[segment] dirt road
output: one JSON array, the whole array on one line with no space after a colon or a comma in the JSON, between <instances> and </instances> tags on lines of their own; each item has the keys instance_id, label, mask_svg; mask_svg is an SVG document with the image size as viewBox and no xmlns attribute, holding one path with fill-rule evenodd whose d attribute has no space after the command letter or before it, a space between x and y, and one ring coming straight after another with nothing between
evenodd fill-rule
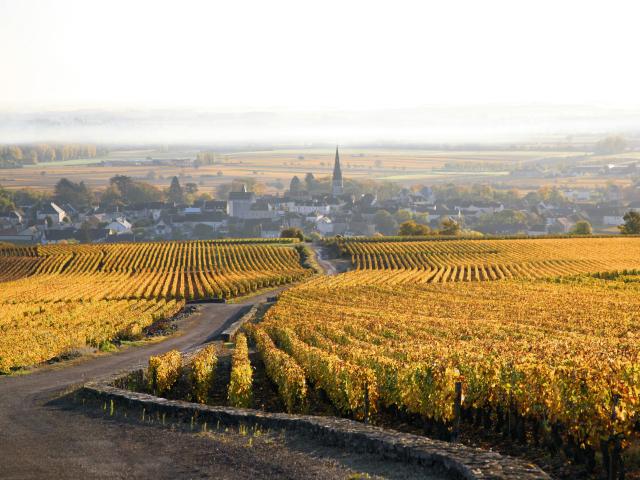
<instances>
[{"instance_id":1,"label":"dirt road","mask_svg":"<svg viewBox=\"0 0 640 480\"><path fill-rule=\"evenodd\" d=\"M252 304L264 300L275 292L269 292L235 304L205 304L200 306L200 312L180 321L177 334L162 342L133 347L114 354L38 370L28 375L0 377L0 479L16 479L155 478L215 478L219 479L268 478L343 478L365 470L376 478L412 478L415 472L383 462L372 457L349 455L306 442L270 436L258 439L248 447L246 437L232 432L221 436L196 434L164 427L144 425L136 421L114 420L98 411L71 405L67 402L50 402L63 392L88 380L132 367L146 361L149 355L157 354L173 349L188 350L214 338Z\"/></svg>"},{"instance_id":2,"label":"dirt road","mask_svg":"<svg viewBox=\"0 0 640 480\"><path fill-rule=\"evenodd\" d=\"M314 250L316 256L316 260L318 264L322 267L326 275L335 275L339 273L337 268L332 262L328 260L328 248L324 246L314 244L310 247Z\"/></svg>"}]
</instances>

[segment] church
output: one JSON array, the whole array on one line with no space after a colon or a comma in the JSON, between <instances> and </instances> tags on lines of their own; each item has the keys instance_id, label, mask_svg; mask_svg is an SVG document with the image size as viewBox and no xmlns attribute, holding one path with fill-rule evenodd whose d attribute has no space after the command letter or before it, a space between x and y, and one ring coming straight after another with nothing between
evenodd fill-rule
<instances>
[{"instance_id":1,"label":"church","mask_svg":"<svg viewBox=\"0 0 640 480\"><path fill-rule=\"evenodd\" d=\"M341 197L344 193L343 177L341 167L338 147L336 147L335 157L331 182L331 189L330 193L332 197ZM301 199L306 198L310 198L310 192L305 190L303 182L296 175L291 179L288 195L292 197ZM313 178L313 174L306 174L309 175Z\"/></svg>"},{"instance_id":2,"label":"church","mask_svg":"<svg viewBox=\"0 0 640 480\"><path fill-rule=\"evenodd\" d=\"M334 164L332 179L332 195L336 197L343 195L343 179L341 169L338 147L336 149Z\"/></svg>"}]
</instances>

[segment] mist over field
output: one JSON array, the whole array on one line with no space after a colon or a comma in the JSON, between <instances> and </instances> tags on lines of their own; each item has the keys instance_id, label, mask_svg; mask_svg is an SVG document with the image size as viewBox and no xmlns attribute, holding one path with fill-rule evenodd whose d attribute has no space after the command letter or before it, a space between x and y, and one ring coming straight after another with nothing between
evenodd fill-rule
<instances>
[{"instance_id":1,"label":"mist over field","mask_svg":"<svg viewBox=\"0 0 640 480\"><path fill-rule=\"evenodd\" d=\"M47 141L143 144L148 143L185 143L228 144L253 142L281 144L330 143L410 144L463 143L494 143L524 141L564 141L569 136L602 136L608 134L623 134L634 138L640 124L640 109L590 106L526 105L480 106L431 106L389 109L318 109L314 110L288 109L131 109L13 110L0 111L0 139L5 143L34 142Z\"/></svg>"}]
</instances>

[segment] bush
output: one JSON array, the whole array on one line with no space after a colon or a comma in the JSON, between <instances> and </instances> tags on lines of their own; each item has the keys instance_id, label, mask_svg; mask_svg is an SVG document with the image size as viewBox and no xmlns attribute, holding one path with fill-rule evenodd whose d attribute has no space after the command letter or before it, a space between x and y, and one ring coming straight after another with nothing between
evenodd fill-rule
<instances>
[{"instance_id":1,"label":"bush","mask_svg":"<svg viewBox=\"0 0 640 480\"><path fill-rule=\"evenodd\" d=\"M256 347L264 362L267 373L270 379L277 385L279 393L286 406L286 409L289 413L302 410L305 404L307 388L304 370L285 352L277 348L270 337L264 330L257 328L253 330L253 337L256 343Z\"/></svg>"},{"instance_id":2,"label":"bush","mask_svg":"<svg viewBox=\"0 0 640 480\"><path fill-rule=\"evenodd\" d=\"M304 241L304 235L301 229L299 228L286 228L281 231L280 237L283 238L296 238L300 240L300 241Z\"/></svg>"},{"instance_id":3,"label":"bush","mask_svg":"<svg viewBox=\"0 0 640 480\"><path fill-rule=\"evenodd\" d=\"M243 334L238 334L236 338L236 343L232 358L231 371L231 376L228 388L228 400L230 405L236 407L246 408L250 406L252 397L252 370L248 354L248 348L246 336Z\"/></svg>"},{"instance_id":4,"label":"bush","mask_svg":"<svg viewBox=\"0 0 640 480\"><path fill-rule=\"evenodd\" d=\"M157 394L162 394L170 391L173 386L179 378L182 366L182 360L180 352L176 350L172 350L162 355L156 356L150 356L147 374L148 388Z\"/></svg>"},{"instance_id":5,"label":"bush","mask_svg":"<svg viewBox=\"0 0 640 480\"><path fill-rule=\"evenodd\" d=\"M216 349L214 345L209 345L198 352L193 358L191 362L190 375L193 399L200 403L207 403L208 394L212 387L217 363L218 359L216 353Z\"/></svg>"}]
</instances>

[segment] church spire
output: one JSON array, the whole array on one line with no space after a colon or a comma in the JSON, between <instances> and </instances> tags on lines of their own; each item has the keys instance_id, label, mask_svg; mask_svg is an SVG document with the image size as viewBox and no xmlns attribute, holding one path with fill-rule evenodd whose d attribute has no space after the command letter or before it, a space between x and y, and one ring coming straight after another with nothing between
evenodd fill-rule
<instances>
[{"instance_id":1,"label":"church spire","mask_svg":"<svg viewBox=\"0 0 640 480\"><path fill-rule=\"evenodd\" d=\"M334 165L332 181L332 192L334 196L338 196L343 194L343 182L339 155L338 146L336 146L336 151Z\"/></svg>"}]
</instances>

